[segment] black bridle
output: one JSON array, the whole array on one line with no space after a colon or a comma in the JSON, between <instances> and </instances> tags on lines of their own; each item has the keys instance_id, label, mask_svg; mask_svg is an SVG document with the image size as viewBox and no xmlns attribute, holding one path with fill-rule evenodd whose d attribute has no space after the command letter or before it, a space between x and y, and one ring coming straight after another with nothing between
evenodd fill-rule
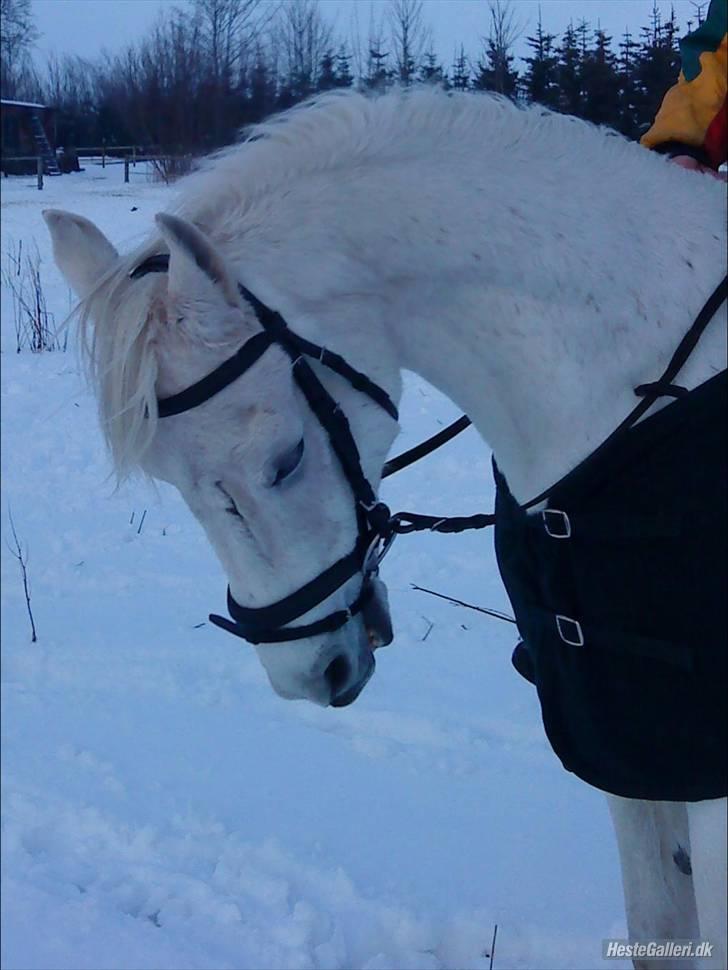
<instances>
[{"instance_id":1,"label":"black bridle","mask_svg":"<svg viewBox=\"0 0 728 970\"><path fill-rule=\"evenodd\" d=\"M361 466L360 455L347 418L316 375L306 358L311 358L346 379L353 388L366 395L397 421L399 412L387 393L337 354L292 332L279 312L270 309L241 284L237 284L241 295L252 307L263 330L248 339L235 354L195 384L157 403L159 418L177 415L200 405L243 375L274 344L282 348L291 360L294 379L327 436L353 494L357 522L357 538L351 551L290 595L270 605L256 608L242 607L234 600L228 586L227 605L232 621L213 613L208 617L213 624L253 644L293 641L340 629L366 606L373 593L372 580L396 535L428 530L445 534L485 528L496 523L494 514L478 514L465 517L438 517L406 512L392 514L387 505L379 501ZM589 458L630 429L661 396L681 397L688 391L672 382L726 296L727 281L725 277L712 293L676 349L662 376L656 381L634 388L641 401ZM419 460L467 428L472 422L464 415L437 434L385 464L382 479ZM287 625L323 602L359 571L363 577L358 596L346 609L336 611L313 623L291 627ZM169 254L157 254L145 260L129 274L133 280L154 272L167 272L169 265ZM526 510L544 501L560 481L521 507Z\"/></svg>"},{"instance_id":2,"label":"black bridle","mask_svg":"<svg viewBox=\"0 0 728 970\"><path fill-rule=\"evenodd\" d=\"M307 403L326 433L353 495L357 522L357 538L351 551L290 595L270 605L257 608L243 607L236 602L228 587L227 604L232 621L217 615L209 616L212 623L254 644L291 641L337 630L362 610L373 593L371 581L396 534L397 517L377 497L361 466L361 458L346 415L316 375L307 358L312 359L346 379L354 389L366 395L394 419L398 420L398 410L386 392L338 355L294 333L279 313L270 309L244 287L239 285L240 294L252 307L262 330L247 340L235 354L199 381L173 396L158 400L158 417L164 418L180 414L202 404L248 371L272 344L281 347L291 360L293 376ZM358 595L346 609L336 611L313 623L291 627L287 625L324 601L357 573L362 573L362 582ZM157 254L141 264L129 275L135 279L152 272L165 272L168 268L169 256Z\"/></svg>"}]
</instances>

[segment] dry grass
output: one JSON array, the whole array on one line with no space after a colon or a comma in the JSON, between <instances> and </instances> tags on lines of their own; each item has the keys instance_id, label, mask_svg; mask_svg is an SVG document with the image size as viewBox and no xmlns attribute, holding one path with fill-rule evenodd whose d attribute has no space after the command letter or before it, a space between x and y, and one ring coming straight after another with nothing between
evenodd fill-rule
<instances>
[{"instance_id":1,"label":"dry grass","mask_svg":"<svg viewBox=\"0 0 728 970\"><path fill-rule=\"evenodd\" d=\"M6 261L2 269L2 280L9 288L12 298L17 353L27 349L35 353L46 351L66 351L68 342L68 329L57 326L54 314L47 307L41 274L41 258L37 247L24 251L22 240L17 243L10 243L6 251Z\"/></svg>"}]
</instances>

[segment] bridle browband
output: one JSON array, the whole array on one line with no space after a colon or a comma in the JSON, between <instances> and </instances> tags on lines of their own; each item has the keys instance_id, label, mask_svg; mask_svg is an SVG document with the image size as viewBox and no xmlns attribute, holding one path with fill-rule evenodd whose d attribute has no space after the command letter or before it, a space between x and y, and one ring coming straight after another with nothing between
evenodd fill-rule
<instances>
[{"instance_id":1,"label":"bridle browband","mask_svg":"<svg viewBox=\"0 0 728 970\"><path fill-rule=\"evenodd\" d=\"M316 375L306 358L311 358L346 379L353 388L366 395L397 421L399 412L387 393L337 354L292 332L280 313L268 307L246 288L238 283L239 294L251 305L263 330L249 338L235 354L202 379L177 394L157 401L159 418L177 415L200 405L246 373L274 343L283 349L291 360L294 379L327 436L353 494L359 535L352 550L295 592L270 605L256 608L240 607L227 587L227 606L233 621L212 613L209 618L213 624L254 644L292 641L338 630L365 607L374 592L371 582L396 535L427 530L446 534L493 526L496 515L483 513L465 517L441 517L402 512L393 515L387 505L379 501L362 469L359 452L347 418ZM642 400L589 458L630 430L661 396L680 397L689 392L672 382L726 296L728 277L723 278L706 302L657 381L635 387L635 394ZM383 479L429 454L467 428L471 422L465 414L442 431L384 464ZM307 625L287 626L331 595L359 571L363 577L358 597L346 608L332 613ZM157 254L143 261L128 276L135 280L150 273L169 271L169 254ZM544 501L560 481L521 507L526 510Z\"/></svg>"}]
</instances>

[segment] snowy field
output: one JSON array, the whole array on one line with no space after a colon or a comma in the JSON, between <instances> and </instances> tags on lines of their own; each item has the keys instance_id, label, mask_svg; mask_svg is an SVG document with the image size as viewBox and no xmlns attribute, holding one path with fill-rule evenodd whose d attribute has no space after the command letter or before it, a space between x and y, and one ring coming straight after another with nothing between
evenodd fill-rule
<instances>
[{"instance_id":1,"label":"snowy field","mask_svg":"<svg viewBox=\"0 0 728 970\"><path fill-rule=\"evenodd\" d=\"M543 737L535 694L510 666L514 627L412 590L411 583L509 612L487 533L400 538L383 567L397 632L394 644L377 654L378 672L354 706L335 711L275 697L251 647L206 623L208 611L224 612L225 578L193 517L172 488L134 483L114 492L91 398L82 381L75 353L16 354L11 298L2 286L2 461L3 969L12 970L361 968L365 970L487 968L494 924L498 924L494 968L599 968L602 937L626 936L616 850L604 798L562 770ZM54 266L40 209L61 206L92 218L122 251L144 236L175 190L149 182L140 165L124 186L121 167L88 165L84 173L49 179L40 193L31 178L2 179L3 264L10 244L37 245L48 304L60 320L68 312L69 294ZM394 509L463 514L493 508L488 451L471 429L428 461L385 482L383 497ZM453 419L454 406L421 380L409 377L397 453ZM9 510L26 548L38 642L31 642L19 565L7 549Z\"/></svg>"}]
</instances>

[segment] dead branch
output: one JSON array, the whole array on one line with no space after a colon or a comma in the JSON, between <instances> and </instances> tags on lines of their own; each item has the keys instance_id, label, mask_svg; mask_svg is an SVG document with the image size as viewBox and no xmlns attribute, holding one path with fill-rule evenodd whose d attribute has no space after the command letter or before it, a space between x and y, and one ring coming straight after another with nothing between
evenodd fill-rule
<instances>
[{"instance_id":1,"label":"dead branch","mask_svg":"<svg viewBox=\"0 0 728 970\"><path fill-rule=\"evenodd\" d=\"M32 635L31 640L33 643L37 642L37 635L31 605L30 593L27 569L28 557L28 553L27 546L24 552L18 537L11 511L8 508L8 514L14 545L14 547L8 543L8 548L11 554L16 558L20 565L22 576L25 599L31 626L31 631Z\"/></svg>"}]
</instances>

